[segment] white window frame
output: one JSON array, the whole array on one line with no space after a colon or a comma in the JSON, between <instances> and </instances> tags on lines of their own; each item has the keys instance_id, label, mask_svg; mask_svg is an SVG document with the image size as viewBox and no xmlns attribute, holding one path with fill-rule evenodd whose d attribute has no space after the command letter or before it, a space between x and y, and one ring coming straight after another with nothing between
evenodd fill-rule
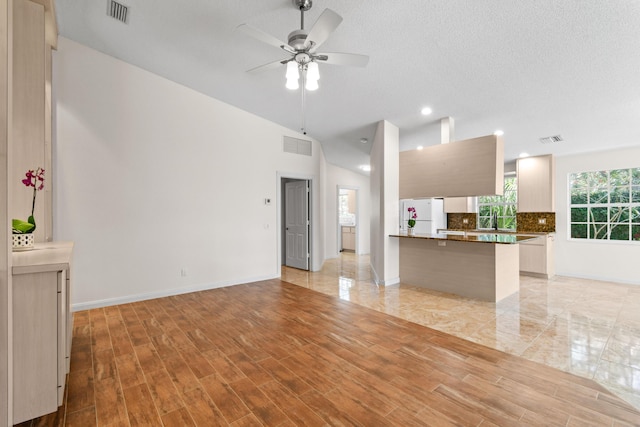
<instances>
[{"instance_id":1,"label":"white window frame","mask_svg":"<svg viewBox=\"0 0 640 427\"><path fill-rule=\"evenodd\" d=\"M619 168L595 171L572 172L567 175L568 197L567 204L568 208L567 221L567 236L569 240L583 242L618 243L623 243L640 244L640 239L634 239L634 230L640 230L640 216L633 219L633 209L640 209L640 200L634 201L633 196L634 188L640 188L640 180L634 183L633 173L640 174L640 167ZM586 173L606 173L607 177L606 186L586 186L586 192L587 203L572 203L572 176ZM629 170L629 180L627 184L621 187L629 187L628 202L611 202L612 189L619 188L611 185L610 173L617 170ZM607 196L607 203L590 203L589 197L594 189L606 190ZM623 225L629 229L628 239L611 239L611 233L612 229L620 226ZM628 219L624 222L612 221L612 209L619 209L624 208L628 209ZM606 221L591 221L593 217L590 210L594 208L607 209L607 217ZM606 227L606 232L602 238L591 237L592 225L601 224ZM572 225L584 225L587 229L587 237L574 237L572 230ZM573 221L573 209L587 209L587 214L586 221Z\"/></svg>"}]
</instances>

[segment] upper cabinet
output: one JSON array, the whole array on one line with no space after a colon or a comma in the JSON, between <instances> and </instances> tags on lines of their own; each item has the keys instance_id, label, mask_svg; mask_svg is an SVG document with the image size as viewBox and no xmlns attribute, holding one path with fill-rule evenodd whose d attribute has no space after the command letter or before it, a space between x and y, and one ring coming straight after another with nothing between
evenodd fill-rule
<instances>
[{"instance_id":1,"label":"upper cabinet","mask_svg":"<svg viewBox=\"0 0 640 427\"><path fill-rule=\"evenodd\" d=\"M504 146L501 138L494 135L426 147L422 150L414 150L401 152L399 158L399 191L400 199L407 199L439 197L459 197L502 194L503 190L504 170Z\"/></svg>"},{"instance_id":2,"label":"upper cabinet","mask_svg":"<svg viewBox=\"0 0 640 427\"><path fill-rule=\"evenodd\" d=\"M555 212L555 162L552 155L545 155L518 159L517 162L518 196L518 212Z\"/></svg>"},{"instance_id":3,"label":"upper cabinet","mask_svg":"<svg viewBox=\"0 0 640 427\"><path fill-rule=\"evenodd\" d=\"M448 197L444 199L444 213L477 213L477 197Z\"/></svg>"}]
</instances>

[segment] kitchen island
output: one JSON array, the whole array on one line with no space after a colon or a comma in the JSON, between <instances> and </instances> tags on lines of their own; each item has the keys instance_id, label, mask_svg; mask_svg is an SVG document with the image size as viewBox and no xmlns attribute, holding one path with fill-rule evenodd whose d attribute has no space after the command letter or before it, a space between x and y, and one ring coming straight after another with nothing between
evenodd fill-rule
<instances>
[{"instance_id":1,"label":"kitchen island","mask_svg":"<svg viewBox=\"0 0 640 427\"><path fill-rule=\"evenodd\" d=\"M508 234L486 233L488 234L421 234L414 236L403 234L389 235L400 239L400 257L400 279L402 283L491 302L497 302L519 290L519 243L540 237Z\"/></svg>"}]
</instances>

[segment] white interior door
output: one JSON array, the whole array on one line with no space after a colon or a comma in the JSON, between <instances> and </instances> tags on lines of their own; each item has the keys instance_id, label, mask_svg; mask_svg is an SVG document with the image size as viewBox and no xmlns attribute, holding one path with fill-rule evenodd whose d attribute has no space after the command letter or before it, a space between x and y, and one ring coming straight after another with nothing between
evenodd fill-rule
<instances>
[{"instance_id":1,"label":"white interior door","mask_svg":"<svg viewBox=\"0 0 640 427\"><path fill-rule=\"evenodd\" d=\"M308 194L309 190L308 181L304 181L285 182L285 207L286 265L305 270L309 270L309 201Z\"/></svg>"}]
</instances>

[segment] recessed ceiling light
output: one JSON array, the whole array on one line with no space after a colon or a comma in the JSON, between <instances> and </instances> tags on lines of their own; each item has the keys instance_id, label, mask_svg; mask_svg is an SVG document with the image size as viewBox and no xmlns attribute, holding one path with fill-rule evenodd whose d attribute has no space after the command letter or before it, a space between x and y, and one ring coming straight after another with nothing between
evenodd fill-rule
<instances>
[{"instance_id":1,"label":"recessed ceiling light","mask_svg":"<svg viewBox=\"0 0 640 427\"><path fill-rule=\"evenodd\" d=\"M360 168L360 169L367 172L371 171L371 166L369 165L362 165L358 167Z\"/></svg>"},{"instance_id":2,"label":"recessed ceiling light","mask_svg":"<svg viewBox=\"0 0 640 427\"><path fill-rule=\"evenodd\" d=\"M500 130L496 130L494 133L495 136L502 136L504 135L504 131Z\"/></svg>"},{"instance_id":3,"label":"recessed ceiling light","mask_svg":"<svg viewBox=\"0 0 640 427\"><path fill-rule=\"evenodd\" d=\"M366 138L361 138L360 141L361 143L366 144L368 141L368 139Z\"/></svg>"},{"instance_id":4,"label":"recessed ceiling light","mask_svg":"<svg viewBox=\"0 0 640 427\"><path fill-rule=\"evenodd\" d=\"M428 115L432 114L432 109L429 107L424 107L423 109L422 107L421 114L424 115Z\"/></svg>"},{"instance_id":5,"label":"recessed ceiling light","mask_svg":"<svg viewBox=\"0 0 640 427\"><path fill-rule=\"evenodd\" d=\"M529 154L525 152L523 152L519 154L519 158L524 158L529 157Z\"/></svg>"},{"instance_id":6,"label":"recessed ceiling light","mask_svg":"<svg viewBox=\"0 0 640 427\"><path fill-rule=\"evenodd\" d=\"M418 145L417 150L423 150L423 146L419 146Z\"/></svg>"}]
</instances>

